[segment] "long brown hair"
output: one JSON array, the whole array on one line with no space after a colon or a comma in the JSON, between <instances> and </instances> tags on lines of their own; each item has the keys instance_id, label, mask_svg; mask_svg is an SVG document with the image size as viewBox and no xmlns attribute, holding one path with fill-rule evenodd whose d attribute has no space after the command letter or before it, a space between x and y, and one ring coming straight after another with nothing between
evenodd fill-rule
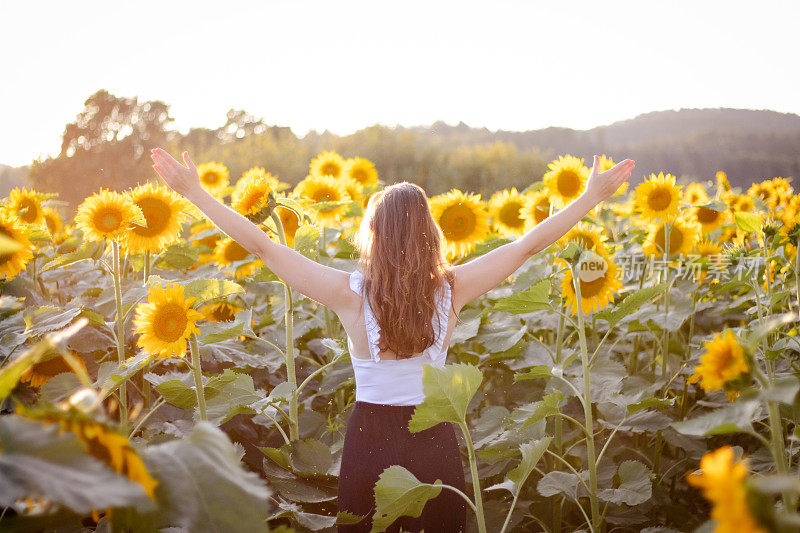
<instances>
[{"instance_id":1,"label":"long brown hair","mask_svg":"<svg viewBox=\"0 0 800 533\"><path fill-rule=\"evenodd\" d=\"M407 358L426 349L436 341L432 321L436 311L436 294L447 280L453 285L454 275L444 253L444 236L431 215L425 191L418 185L404 181L387 187L371 196L353 243L360 253L359 265L364 278L363 293L368 300L380 328L379 351L391 350L399 358ZM450 305L454 305L452 290Z\"/></svg>"}]
</instances>

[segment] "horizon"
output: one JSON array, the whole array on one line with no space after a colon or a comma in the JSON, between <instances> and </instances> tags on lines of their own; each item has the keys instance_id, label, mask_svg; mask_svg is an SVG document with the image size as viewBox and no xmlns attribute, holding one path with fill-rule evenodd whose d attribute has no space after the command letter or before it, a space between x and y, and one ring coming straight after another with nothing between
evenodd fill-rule
<instances>
[{"instance_id":1,"label":"horizon","mask_svg":"<svg viewBox=\"0 0 800 533\"><path fill-rule=\"evenodd\" d=\"M16 52L5 57L3 73L13 82L4 87L0 117L0 163L17 167L29 164L38 156L58 155L64 127L84 110L84 101L101 87L118 96L168 103L173 120L168 128L184 133L193 127L218 128L231 108L243 110L268 124L289 127L299 137L313 131L346 135L372 125L419 127L440 121L496 131L528 131L554 127L587 130L654 112L712 108L748 109L800 114L794 88L800 85L800 71L790 68L793 29L800 17L800 8L790 0L764 1L757 10L736 8L721 0L699 3L681 0L663 6L623 0L598 4L586 0L554 5L508 0L487 3L444 1L430 4L417 0L398 7L356 0L331 5L322 1L252 3L233 0L223 7L211 2L137 3L135 11L111 8L98 0L89 0L80 5L48 4L45 18L39 2L0 5L0 15L9 25L0 36L0 47Z\"/></svg>"}]
</instances>

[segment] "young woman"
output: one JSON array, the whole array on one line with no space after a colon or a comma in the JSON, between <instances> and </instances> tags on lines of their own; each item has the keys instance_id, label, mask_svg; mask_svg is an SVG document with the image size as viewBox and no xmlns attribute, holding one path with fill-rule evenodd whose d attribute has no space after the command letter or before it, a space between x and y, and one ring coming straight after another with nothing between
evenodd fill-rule
<instances>
[{"instance_id":1,"label":"young woman","mask_svg":"<svg viewBox=\"0 0 800 533\"><path fill-rule=\"evenodd\" d=\"M630 175L635 162L628 159L599 174L597 155L583 194L517 239L463 264L452 266L444 258L442 233L429 211L426 195L421 188L406 181L389 186L370 198L355 240L361 254L358 269L351 273L322 265L289 248L271 240L263 231L247 219L218 201L201 187L195 164L184 151L184 166L159 147L151 151L155 169L172 188L196 205L216 226L263 261L266 266L292 288L336 312L345 329L356 382L356 402L347 424L340 471L338 510L366 516L358 525L340 526L338 531L370 531L374 504L373 488L382 470L395 463L405 467L423 482L440 481L465 491L465 481L461 455L452 425L443 423L418 433L410 433L407 426L415 406L423 401L422 364L444 364L456 317L464 305L499 285L527 259L556 241L601 201L612 195ZM465 530L466 504L456 493L446 490L428 502L419 518L402 517L388 530L454 532Z\"/></svg>"}]
</instances>

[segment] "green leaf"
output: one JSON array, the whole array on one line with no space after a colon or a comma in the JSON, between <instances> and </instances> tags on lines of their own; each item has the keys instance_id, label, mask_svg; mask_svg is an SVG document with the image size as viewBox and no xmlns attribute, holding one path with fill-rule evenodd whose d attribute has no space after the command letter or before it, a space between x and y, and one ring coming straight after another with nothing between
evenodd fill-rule
<instances>
[{"instance_id":1,"label":"green leaf","mask_svg":"<svg viewBox=\"0 0 800 533\"><path fill-rule=\"evenodd\" d=\"M35 308L28 308L24 313L24 319L26 326L25 333L32 336L37 336L58 329L66 327L82 310L79 306L68 309L47 305Z\"/></svg>"},{"instance_id":2,"label":"green leaf","mask_svg":"<svg viewBox=\"0 0 800 533\"><path fill-rule=\"evenodd\" d=\"M205 421L199 421L186 438L149 446L143 450L142 455L148 470L157 480L156 495L159 502L159 522L176 526L191 531L242 531L267 532L266 520L269 515L269 499L272 493L265 485L264 480L244 467L239 459L238 452L225 433Z\"/></svg>"},{"instance_id":3,"label":"green leaf","mask_svg":"<svg viewBox=\"0 0 800 533\"><path fill-rule=\"evenodd\" d=\"M182 409L190 409L196 405L197 399L195 389L176 379L165 381L155 386L155 388L167 403Z\"/></svg>"},{"instance_id":4,"label":"green leaf","mask_svg":"<svg viewBox=\"0 0 800 533\"><path fill-rule=\"evenodd\" d=\"M321 232L317 226L306 224L300 226L295 233L294 244L294 249L305 256L313 259L318 255Z\"/></svg>"},{"instance_id":5,"label":"green leaf","mask_svg":"<svg viewBox=\"0 0 800 533\"><path fill-rule=\"evenodd\" d=\"M154 267L178 270L185 270L191 267L197 263L199 258L199 249L190 245L189 242L170 245L158 258L154 265Z\"/></svg>"},{"instance_id":6,"label":"green leaf","mask_svg":"<svg viewBox=\"0 0 800 533\"><path fill-rule=\"evenodd\" d=\"M758 214L741 211L737 211L734 215L736 225L742 230L751 233L759 232L763 221Z\"/></svg>"},{"instance_id":7,"label":"green leaf","mask_svg":"<svg viewBox=\"0 0 800 533\"><path fill-rule=\"evenodd\" d=\"M759 403L755 401L740 401L686 421L672 423L671 426L679 432L688 435L700 436L705 435L727 434L741 432L749 432L753 430L751 422L756 416L760 409Z\"/></svg>"},{"instance_id":8,"label":"green leaf","mask_svg":"<svg viewBox=\"0 0 800 533\"><path fill-rule=\"evenodd\" d=\"M787 374L776 378L773 384L767 389L762 391L758 396L765 401L773 401L790 405L794 403L795 398L800 388L800 381L795 375Z\"/></svg>"},{"instance_id":9,"label":"green leaf","mask_svg":"<svg viewBox=\"0 0 800 533\"><path fill-rule=\"evenodd\" d=\"M632 506L638 505L644 503L652 497L652 487L650 476L652 473L648 467L638 461L632 460L626 460L621 463L618 468L617 475L619 482L618 488L599 489L597 495L599 499L618 505L624 504Z\"/></svg>"},{"instance_id":10,"label":"green leaf","mask_svg":"<svg viewBox=\"0 0 800 533\"><path fill-rule=\"evenodd\" d=\"M503 311L515 314L524 313L540 310L548 310L552 308L549 301L550 279L543 279L535 283L525 290L497 300L490 308L495 311Z\"/></svg>"},{"instance_id":11,"label":"green leaf","mask_svg":"<svg viewBox=\"0 0 800 533\"><path fill-rule=\"evenodd\" d=\"M637 310L645 303L662 294L669 284L662 283L657 285L649 287L627 294L625 298L614 306L606 308L596 314L595 317L609 322L609 328L613 328L617 324L625 317L631 314Z\"/></svg>"},{"instance_id":12,"label":"green leaf","mask_svg":"<svg viewBox=\"0 0 800 533\"><path fill-rule=\"evenodd\" d=\"M524 373L514 375L514 382L519 381L535 379L548 378L553 376L552 372L549 366L545 365L536 365L531 367L529 371Z\"/></svg>"},{"instance_id":13,"label":"green leaf","mask_svg":"<svg viewBox=\"0 0 800 533\"><path fill-rule=\"evenodd\" d=\"M401 516L419 517L427 501L438 496L442 490L441 481L437 479L433 484L422 483L408 470L398 465L387 467L381 474L374 488L376 509L373 518L371 533L383 531L397 519Z\"/></svg>"},{"instance_id":14,"label":"green leaf","mask_svg":"<svg viewBox=\"0 0 800 533\"><path fill-rule=\"evenodd\" d=\"M533 410L532 414L526 418L522 425L523 429L549 416L551 416L559 412L559 404L564 399L563 395L559 390L545 395L541 401L531 403L520 409Z\"/></svg>"},{"instance_id":15,"label":"green leaf","mask_svg":"<svg viewBox=\"0 0 800 533\"><path fill-rule=\"evenodd\" d=\"M544 438L521 444L520 449L522 456L519 464L513 469L507 473L506 478L510 483L499 484L488 488L486 490L497 488L505 488L510 491L513 495L517 495L551 442L552 437L546 436Z\"/></svg>"},{"instance_id":16,"label":"green leaf","mask_svg":"<svg viewBox=\"0 0 800 533\"><path fill-rule=\"evenodd\" d=\"M141 485L118 474L104 463L85 453L83 446L72 431L59 434L58 424L42 424L13 414L0 417L0 489L0 505L13 506L17 498L43 498L83 514L97 508L118 507L136 507L143 511L155 507Z\"/></svg>"},{"instance_id":17,"label":"green leaf","mask_svg":"<svg viewBox=\"0 0 800 533\"><path fill-rule=\"evenodd\" d=\"M206 325L200 326L201 335L200 336L201 342L205 345L221 341L240 336L245 335L245 327L249 327L252 320L252 309L245 309L236 313L233 321L223 322L212 322Z\"/></svg>"},{"instance_id":18,"label":"green leaf","mask_svg":"<svg viewBox=\"0 0 800 533\"><path fill-rule=\"evenodd\" d=\"M184 292L186 297L193 297L197 298L199 303L225 298L237 294L245 293L243 287L237 283L227 280L200 279L192 281L185 286Z\"/></svg>"},{"instance_id":19,"label":"green leaf","mask_svg":"<svg viewBox=\"0 0 800 533\"><path fill-rule=\"evenodd\" d=\"M302 440L293 442L290 448L289 455L292 466L295 472L317 475L327 473L333 462L332 454L330 448L322 442L313 438L309 438Z\"/></svg>"},{"instance_id":20,"label":"green leaf","mask_svg":"<svg viewBox=\"0 0 800 533\"><path fill-rule=\"evenodd\" d=\"M422 404L416 406L409 423L409 431L414 432L419 432L434 426L441 422L449 422L461 424L465 424L466 410L468 405L484 378L481 372L477 367L466 364L454 364L441 367L435 365L423 364L423 388L425 395L425 399Z\"/></svg>"},{"instance_id":21,"label":"green leaf","mask_svg":"<svg viewBox=\"0 0 800 533\"><path fill-rule=\"evenodd\" d=\"M60 256L54 256L51 261L47 261L41 270L42 273L53 269L62 267L88 259L97 260L102 256L105 246L104 242L94 242L90 241L85 243L77 250L68 254Z\"/></svg>"},{"instance_id":22,"label":"green leaf","mask_svg":"<svg viewBox=\"0 0 800 533\"><path fill-rule=\"evenodd\" d=\"M141 209L138 205L132 204L131 223L141 227L146 228L147 226L147 222L145 217Z\"/></svg>"}]
</instances>

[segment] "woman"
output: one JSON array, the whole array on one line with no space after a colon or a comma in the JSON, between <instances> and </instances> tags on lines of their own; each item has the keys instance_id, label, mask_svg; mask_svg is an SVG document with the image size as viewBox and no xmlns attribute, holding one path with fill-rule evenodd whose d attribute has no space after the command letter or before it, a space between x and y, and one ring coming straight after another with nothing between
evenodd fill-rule
<instances>
[{"instance_id":1,"label":"woman","mask_svg":"<svg viewBox=\"0 0 800 533\"><path fill-rule=\"evenodd\" d=\"M201 187L195 164L184 151L185 167L160 148L151 151L155 169L171 187L192 202L223 231L263 261L267 267L292 288L336 312L345 329L356 380L356 402L347 424L339 481L338 509L367 517L358 524L338 527L340 531L370 531L374 504L373 488L381 472L390 465L401 464L423 482L440 481L465 491L463 465L452 425L447 422L417 433L409 433L408 423L415 406L423 401L422 364L444 364L456 317L464 305L500 284L531 256L555 242L601 201L610 196L629 177L635 163L628 159L600 174L596 155L584 194L518 238L464 264L452 266L444 258L442 233L429 212L426 195L420 187L406 182L391 185L370 198L355 240L361 254L358 270L350 273L322 265L272 240L253 223L215 199ZM464 531L467 505L456 493L445 489L438 497L429 501L419 518L402 517L388 531Z\"/></svg>"}]
</instances>

